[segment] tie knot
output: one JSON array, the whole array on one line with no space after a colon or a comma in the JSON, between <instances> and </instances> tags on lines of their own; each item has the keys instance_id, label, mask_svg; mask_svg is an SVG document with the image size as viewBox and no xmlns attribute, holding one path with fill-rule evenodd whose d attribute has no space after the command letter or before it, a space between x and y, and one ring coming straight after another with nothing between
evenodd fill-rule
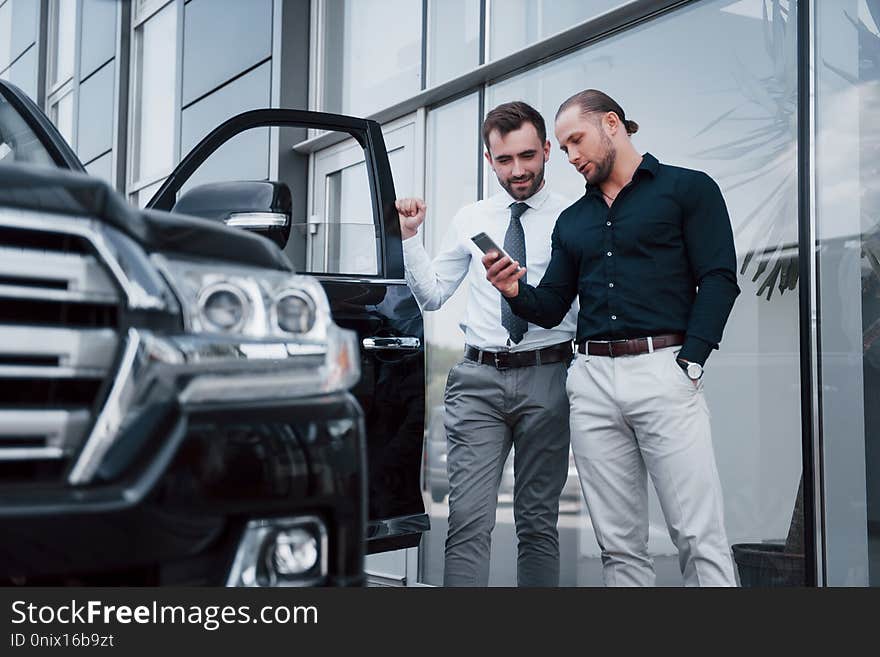
<instances>
[{"instance_id":1,"label":"tie knot","mask_svg":"<svg viewBox=\"0 0 880 657\"><path fill-rule=\"evenodd\" d=\"M510 205L510 213L511 219L519 219L529 207L526 203L521 202L517 202Z\"/></svg>"}]
</instances>

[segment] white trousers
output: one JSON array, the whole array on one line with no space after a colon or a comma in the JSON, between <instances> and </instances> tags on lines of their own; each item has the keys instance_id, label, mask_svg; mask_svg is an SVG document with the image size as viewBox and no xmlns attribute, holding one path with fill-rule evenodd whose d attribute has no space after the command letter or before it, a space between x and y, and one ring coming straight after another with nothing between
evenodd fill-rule
<instances>
[{"instance_id":1,"label":"white trousers","mask_svg":"<svg viewBox=\"0 0 880 657\"><path fill-rule=\"evenodd\" d=\"M647 474L651 475L673 544L677 546L685 586L736 586L734 570L723 521L722 493L711 441L710 419L700 380L696 386L675 362L678 346L636 356L609 357L578 354L569 369L567 384L570 406L571 443L585 499L602 556L605 586L652 586L656 583L653 563L648 553L648 501Z\"/></svg>"}]
</instances>

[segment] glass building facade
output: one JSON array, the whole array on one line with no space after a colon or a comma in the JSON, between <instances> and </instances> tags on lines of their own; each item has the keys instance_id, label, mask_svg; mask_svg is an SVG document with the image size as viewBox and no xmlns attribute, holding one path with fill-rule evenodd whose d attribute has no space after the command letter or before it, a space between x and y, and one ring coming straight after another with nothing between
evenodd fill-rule
<instances>
[{"instance_id":1,"label":"glass building facade","mask_svg":"<svg viewBox=\"0 0 880 657\"><path fill-rule=\"evenodd\" d=\"M785 0L185 0L0 0L0 76L18 85L41 105L92 173L109 181L135 204L144 205L182 156L224 118L257 107L294 107L369 116L383 123L398 195L422 195L430 206L422 236L429 253L437 252L456 209L497 192L497 182L481 156L480 123L486 110L517 98L538 107L550 125L560 101L585 88L599 88L614 97L641 126L633 144L664 162L706 171L720 184L730 211L738 257L740 295L705 382L731 545L788 546L807 555L787 584L880 585L880 126L880 0L826 2ZM332 134L262 129L242 134L213 155L198 183L227 178L270 179L294 171L295 222L306 237L288 252L300 270L376 276L373 227L356 210L367 195L362 150ZM441 585L447 508L443 469L443 390L449 368L462 356L465 285L439 311L425 314L427 372L424 495L433 523L419 548L367 560L376 582ZM559 523L563 586L602 585L600 553L577 482L571 480L562 501ZM492 547L491 585L515 585L516 555L511 476L504 471ZM678 561L656 498L651 490L650 547L661 585L681 585ZM583 193L583 182L555 145L546 173L549 187L574 201Z\"/></svg>"}]
</instances>

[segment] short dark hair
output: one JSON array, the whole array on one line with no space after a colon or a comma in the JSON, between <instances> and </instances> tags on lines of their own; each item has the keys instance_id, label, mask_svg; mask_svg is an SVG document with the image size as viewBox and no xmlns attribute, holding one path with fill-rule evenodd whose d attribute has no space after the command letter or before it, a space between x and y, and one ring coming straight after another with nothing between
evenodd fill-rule
<instances>
[{"instance_id":1,"label":"short dark hair","mask_svg":"<svg viewBox=\"0 0 880 657\"><path fill-rule=\"evenodd\" d=\"M533 107L522 101L514 101L499 105L487 113L482 128L482 135L485 147L491 153L489 146L489 136L496 129L502 137L513 131L518 130L525 123L531 123L535 128L542 145L546 140L546 129L545 122L541 114Z\"/></svg>"},{"instance_id":2,"label":"short dark hair","mask_svg":"<svg viewBox=\"0 0 880 657\"><path fill-rule=\"evenodd\" d=\"M635 121L627 120L623 109L616 101L602 91L591 89L587 89L571 96L561 104L556 114L556 120L566 110L573 106L578 106L582 115L598 113L615 112L629 135L635 134L640 127Z\"/></svg>"}]
</instances>

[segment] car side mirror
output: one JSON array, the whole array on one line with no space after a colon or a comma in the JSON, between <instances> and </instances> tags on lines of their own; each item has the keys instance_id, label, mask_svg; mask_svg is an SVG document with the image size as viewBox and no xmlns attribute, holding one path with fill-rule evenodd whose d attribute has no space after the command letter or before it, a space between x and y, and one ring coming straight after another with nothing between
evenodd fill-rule
<instances>
[{"instance_id":1,"label":"car side mirror","mask_svg":"<svg viewBox=\"0 0 880 657\"><path fill-rule=\"evenodd\" d=\"M287 183L272 181L236 181L204 184L194 187L181 195L172 208L173 212L221 221L230 226L241 228L267 237L283 249L288 241L291 227L292 205L292 195Z\"/></svg>"}]
</instances>

